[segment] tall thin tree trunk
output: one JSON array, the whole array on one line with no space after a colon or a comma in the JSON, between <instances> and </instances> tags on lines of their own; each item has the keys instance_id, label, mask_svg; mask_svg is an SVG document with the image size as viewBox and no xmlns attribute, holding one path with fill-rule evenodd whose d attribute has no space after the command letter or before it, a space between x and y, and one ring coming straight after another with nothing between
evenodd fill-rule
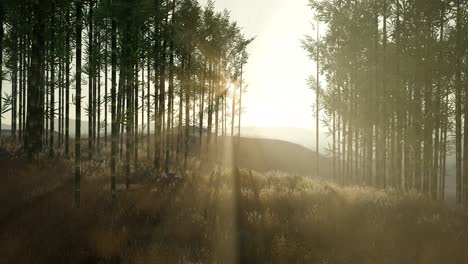
<instances>
[{"instance_id":1,"label":"tall thin tree trunk","mask_svg":"<svg viewBox=\"0 0 468 264\"><path fill-rule=\"evenodd\" d=\"M50 123L49 156L51 159L54 155L54 141L55 119L55 42L53 30L51 32L51 37L49 57L50 61L49 63L50 67L50 102L49 117ZM51 28L54 28L54 18L52 15L51 20Z\"/></svg>"},{"instance_id":2,"label":"tall thin tree trunk","mask_svg":"<svg viewBox=\"0 0 468 264\"><path fill-rule=\"evenodd\" d=\"M70 109L69 105L70 105L69 99L70 93L70 54L71 50L70 46L71 30L70 15L70 11L68 8L67 13L67 26L70 28L67 28L66 39L66 55L65 53L66 61L65 72L66 76L65 85L65 155L68 156L69 154L69 121Z\"/></svg>"},{"instance_id":3,"label":"tall thin tree trunk","mask_svg":"<svg viewBox=\"0 0 468 264\"><path fill-rule=\"evenodd\" d=\"M26 122L27 114L26 116L27 110L27 99L26 101L28 90L27 92L28 82L28 71L30 63L31 55L30 56L31 52L30 53L31 48L30 43L29 36L26 36L25 57L24 55L23 70L24 71L23 78L23 90L24 88L23 95L23 103L22 103L24 108L23 111L23 130L24 130L23 134L23 138L22 140L24 145L26 137ZM1 145L1 141L0 139L0 143Z\"/></svg>"},{"instance_id":4,"label":"tall thin tree trunk","mask_svg":"<svg viewBox=\"0 0 468 264\"><path fill-rule=\"evenodd\" d=\"M441 156L442 158L441 162L441 166L440 195L440 200L445 200L445 182L447 171L446 167L447 155L447 139L448 131L449 117L448 113L449 109L449 94L447 91L445 96L444 103L444 112L445 114L443 122L443 143Z\"/></svg>"},{"instance_id":5,"label":"tall thin tree trunk","mask_svg":"<svg viewBox=\"0 0 468 264\"><path fill-rule=\"evenodd\" d=\"M134 73L130 60L131 47L129 47L132 40L127 36L131 34L130 28L127 24L126 32L123 34L127 35L125 47L126 51L124 55L126 62L126 74L127 82L125 87L126 95L126 135L125 158L125 164L126 186L127 191L130 186L130 164L132 145L132 134L133 124L132 120L134 115L133 112L133 104L132 100L133 86L134 85L133 80Z\"/></svg>"},{"instance_id":6,"label":"tall thin tree trunk","mask_svg":"<svg viewBox=\"0 0 468 264\"><path fill-rule=\"evenodd\" d=\"M396 114L396 131L396 158L395 180L396 184L395 185L396 189L401 189L402 185L402 176L403 172L402 168L403 160L403 126L404 120L403 115L403 110L397 107ZM395 82L396 88L398 92L402 93L403 91L400 74L400 57L401 50L400 15L400 0L396 0L396 24L395 32L396 38L396 78Z\"/></svg>"},{"instance_id":7,"label":"tall thin tree trunk","mask_svg":"<svg viewBox=\"0 0 468 264\"><path fill-rule=\"evenodd\" d=\"M239 111L238 118L238 135L237 144L238 150L240 145L241 130L241 126L242 108L242 104L243 86L243 61L241 64L240 80L239 99L239 106L238 113Z\"/></svg>"},{"instance_id":8,"label":"tall thin tree trunk","mask_svg":"<svg viewBox=\"0 0 468 264\"><path fill-rule=\"evenodd\" d=\"M457 0L456 5L457 5L456 18L456 63L455 86L455 94L456 116L455 118L456 126L455 134L456 140L456 200L457 204L462 204L462 92L461 69L462 65L461 60L462 55L461 48L462 50L461 32L462 28L461 13L461 0Z\"/></svg>"},{"instance_id":9,"label":"tall thin tree trunk","mask_svg":"<svg viewBox=\"0 0 468 264\"><path fill-rule=\"evenodd\" d=\"M111 120L112 124L111 131L111 194L113 199L117 198L116 197L116 169L118 130L116 112L116 103L117 95L116 97L117 81L117 18L115 13L116 5L116 0L112 0L111 13Z\"/></svg>"},{"instance_id":10,"label":"tall thin tree trunk","mask_svg":"<svg viewBox=\"0 0 468 264\"><path fill-rule=\"evenodd\" d=\"M138 111L136 103L138 85L135 85L135 72L137 67L136 62L136 55L133 53L136 49L136 41L135 37L136 35L134 25L132 18L134 10L130 9L130 13L127 22L126 28L127 42L126 48L127 50L125 55L126 57L127 70L126 74L127 78L126 92L127 96L126 100L127 102L126 109L127 109L126 138L126 189L130 189L130 177L132 156L135 157L133 151L135 151L136 141L135 143L136 127L137 120L136 113Z\"/></svg>"},{"instance_id":11,"label":"tall thin tree trunk","mask_svg":"<svg viewBox=\"0 0 468 264\"><path fill-rule=\"evenodd\" d=\"M82 0L75 0L76 10L76 73L76 115L75 117L76 121L75 130L75 184L74 188L75 192L75 207L78 208L80 207L80 193L81 171L81 82L82 64L81 60L82 52L81 48L82 44Z\"/></svg>"},{"instance_id":12,"label":"tall thin tree trunk","mask_svg":"<svg viewBox=\"0 0 468 264\"><path fill-rule=\"evenodd\" d=\"M99 72L98 68L100 63L99 60L100 45L98 32L97 31L97 26L94 25L95 21L94 20L94 10L91 18L91 22L93 30L94 30L93 34L92 51L93 49L92 59L92 63L90 66L92 78L92 105L91 109L92 109L91 113L92 121L92 150L91 150L93 157L97 151L98 146L97 141L98 132L97 119L98 115L97 110L98 112L97 103L98 98L97 89L97 79Z\"/></svg>"},{"instance_id":13,"label":"tall thin tree trunk","mask_svg":"<svg viewBox=\"0 0 468 264\"><path fill-rule=\"evenodd\" d=\"M337 182L336 175L336 160L337 162L336 155L336 112L334 111L332 115L332 150L333 168L333 181L336 185Z\"/></svg>"},{"instance_id":14,"label":"tall thin tree trunk","mask_svg":"<svg viewBox=\"0 0 468 264\"><path fill-rule=\"evenodd\" d=\"M156 168L159 170L161 167L161 156L164 152L163 153L164 147L163 143L164 133L164 120L165 112L166 84L166 55L167 45L166 34L160 34L163 36L164 42L163 40L161 59L160 63L158 63L160 71L159 74L159 90L160 88L159 97L159 102L158 125L157 130L158 138L157 143L158 145L155 151L156 156L155 157L156 163ZM167 13L166 15L166 26L167 24Z\"/></svg>"},{"instance_id":15,"label":"tall thin tree trunk","mask_svg":"<svg viewBox=\"0 0 468 264\"><path fill-rule=\"evenodd\" d=\"M139 139L138 141L139 129L139 87L138 82L139 80L138 75L139 71L138 66L138 59L136 58L132 58L133 62L132 61L132 66L133 82L134 80L133 87L134 91L133 92L133 107L134 111L133 113L134 117L133 121L134 125L133 132L134 139L133 140L133 150L134 166L137 167L138 161L138 145ZM137 32L135 36L138 36ZM136 41L137 37L135 40ZM136 46L135 49L136 51Z\"/></svg>"},{"instance_id":16,"label":"tall thin tree trunk","mask_svg":"<svg viewBox=\"0 0 468 264\"><path fill-rule=\"evenodd\" d=\"M123 119L124 111L123 111L125 103L124 99L125 97L125 92L124 88L126 84L126 66L123 57L124 57L124 53L122 50L121 54L120 67L119 77L120 75L118 86L117 100L116 121L116 127L119 144L118 143L119 158L122 159L123 153L123 140L124 130Z\"/></svg>"},{"instance_id":17,"label":"tall thin tree trunk","mask_svg":"<svg viewBox=\"0 0 468 264\"><path fill-rule=\"evenodd\" d=\"M431 65L432 61L431 56L430 43L425 48L426 57L425 60L425 82L424 87L425 85L424 94L425 108L424 116L425 114L424 123L424 156L423 160L424 164L423 166L424 170L423 187L423 193L431 195L434 200L436 197L436 193L431 193L430 184L432 180L433 156L433 122L434 124L433 115L433 106L432 99L433 101L432 81L431 77L432 73L432 69ZM432 27L431 22L428 22L428 32L430 32Z\"/></svg>"},{"instance_id":18,"label":"tall thin tree trunk","mask_svg":"<svg viewBox=\"0 0 468 264\"><path fill-rule=\"evenodd\" d=\"M207 59L205 58L203 73L201 89L202 89L200 99L199 119L199 148L200 154L202 153L202 149L203 129L204 114L205 102L206 85L207 77ZM234 124L234 121L231 122Z\"/></svg>"},{"instance_id":19,"label":"tall thin tree trunk","mask_svg":"<svg viewBox=\"0 0 468 264\"><path fill-rule=\"evenodd\" d=\"M440 49L438 60L437 59L439 69L438 74L438 78L436 87L435 106L435 112L434 116L435 122L435 139L433 153L434 157L434 161L432 169L431 190L431 194L433 199L440 199L440 178L441 176L439 172L440 163L440 159L439 157L441 153L440 149L441 142L443 142L443 132L441 129L441 114L442 88L441 82L442 74L440 70L440 66L443 56L442 49ZM439 43L442 44L444 39L444 21L445 11L443 10L441 11L440 34Z\"/></svg>"},{"instance_id":20,"label":"tall thin tree trunk","mask_svg":"<svg viewBox=\"0 0 468 264\"><path fill-rule=\"evenodd\" d=\"M62 86L63 88L62 81L62 60L60 56L57 57L59 57L58 64L57 68L58 68L57 80L58 98L58 116L57 120L58 124L58 129L57 127L58 133L57 144L60 148L61 142L61 136L62 130L61 132L62 125L61 127L62 122L60 121L62 121L61 116L62 118L62 97L63 99L62 92ZM61 49L57 46L57 50Z\"/></svg>"},{"instance_id":21,"label":"tall thin tree trunk","mask_svg":"<svg viewBox=\"0 0 468 264\"><path fill-rule=\"evenodd\" d=\"M93 115L93 82L94 84L93 76L94 72L93 68L94 66L93 57L94 53L93 48L94 44L93 37L94 30L93 29L94 0L90 0L89 7L89 11L88 18L89 22L88 35L88 155L91 160L93 156L93 126L94 122Z\"/></svg>"},{"instance_id":22,"label":"tall thin tree trunk","mask_svg":"<svg viewBox=\"0 0 468 264\"><path fill-rule=\"evenodd\" d=\"M176 161L178 165L179 163L179 157L181 144L182 134L182 122L184 94L184 90L186 85L185 74L185 58L182 58L181 67L181 83L179 89L179 96L178 119L177 132L176 153Z\"/></svg>"},{"instance_id":23,"label":"tall thin tree trunk","mask_svg":"<svg viewBox=\"0 0 468 264\"><path fill-rule=\"evenodd\" d=\"M317 27L316 31L317 35L316 42L317 40L317 47L316 72L316 110L316 165L315 163L316 168L316 177L320 176L319 159L320 159L319 148L320 148L319 143L320 123L319 125L320 105L320 82L319 78L320 64L319 55L320 57L319 44L320 31L319 33L320 26L320 22L317 18Z\"/></svg>"},{"instance_id":24,"label":"tall thin tree trunk","mask_svg":"<svg viewBox=\"0 0 468 264\"><path fill-rule=\"evenodd\" d=\"M383 35L383 43L382 74L381 72L383 98L386 98L388 94L387 87L387 55L386 57L388 40L387 33L387 1L383 0ZM382 188L385 189L387 188L387 145L386 147L387 137L388 123L385 121L383 121L381 135L381 148L382 152L381 163L382 169L381 167ZM385 120L388 110L388 104L386 100L381 100L382 107L382 111L381 116L382 120Z\"/></svg>"},{"instance_id":25,"label":"tall thin tree trunk","mask_svg":"<svg viewBox=\"0 0 468 264\"><path fill-rule=\"evenodd\" d=\"M108 21L106 18L105 27L105 37L104 64L104 80L105 78L104 85L104 148L107 148L108 138L108 124L109 126L108 119L108 88L108 29L109 23L108 25Z\"/></svg>"},{"instance_id":26,"label":"tall thin tree trunk","mask_svg":"<svg viewBox=\"0 0 468 264\"><path fill-rule=\"evenodd\" d=\"M12 27L12 46L11 65L12 63L11 70L11 100L12 98L11 107L11 132L13 140L16 144L17 124L17 106L18 84L18 22L14 21Z\"/></svg>"},{"instance_id":27,"label":"tall thin tree trunk","mask_svg":"<svg viewBox=\"0 0 468 264\"><path fill-rule=\"evenodd\" d=\"M236 102L236 91L234 86L233 85L232 98L231 115L231 138L235 137L234 136L235 122Z\"/></svg>"},{"instance_id":28,"label":"tall thin tree trunk","mask_svg":"<svg viewBox=\"0 0 468 264\"><path fill-rule=\"evenodd\" d=\"M50 70L50 61L46 59L45 60L47 61L43 62L46 64L45 69L46 73L45 74L45 95L44 93L45 99L45 113L44 117L45 127L45 133L44 144L47 148L48 147L50 139L49 131L50 117L50 74L49 76ZM46 51L46 58L50 56L48 55L49 51Z\"/></svg>"},{"instance_id":29,"label":"tall thin tree trunk","mask_svg":"<svg viewBox=\"0 0 468 264\"><path fill-rule=\"evenodd\" d=\"M95 106L97 103L97 107L94 108L97 110L97 127L96 131L97 137L97 142L96 146L97 150L97 153L100 154L100 150L101 128L101 64L100 62L98 66L97 64L97 94L95 98ZM98 48L100 49L99 45Z\"/></svg>"},{"instance_id":30,"label":"tall thin tree trunk","mask_svg":"<svg viewBox=\"0 0 468 264\"><path fill-rule=\"evenodd\" d=\"M142 129L141 131L141 135L142 141L141 139L142 150L146 149L145 148L145 141L144 143L145 131L146 127L145 126L145 118L146 120L145 111L146 94L145 71L145 61L146 60L142 59L142 68L141 66L142 78L141 89L142 93L141 100L141 109L142 107L141 114L141 125ZM146 125L149 126L149 124Z\"/></svg>"},{"instance_id":31,"label":"tall thin tree trunk","mask_svg":"<svg viewBox=\"0 0 468 264\"><path fill-rule=\"evenodd\" d=\"M465 96L464 103L464 133L463 156L463 180L462 178L463 186L463 204L465 208L468 208L468 80L465 84L464 95ZM457 22L458 30L460 30L462 21L458 20ZM460 7L459 5L456 10L459 11ZM468 76L468 70L465 75ZM457 35L461 33L457 31ZM459 46L460 49L463 46ZM459 39L460 43L462 41ZM466 26L466 22L464 25ZM465 45L466 48L466 42Z\"/></svg>"},{"instance_id":32,"label":"tall thin tree trunk","mask_svg":"<svg viewBox=\"0 0 468 264\"><path fill-rule=\"evenodd\" d=\"M154 57L153 64L154 72L154 111L154 165L157 171L160 169L160 154L161 150L160 146L161 132L161 121L162 115L160 115L160 104L161 99L160 90L160 79L162 78L161 71L160 58L161 44L161 25L162 25L160 17L160 0L156 0L156 7L154 21L154 35L155 43L153 47L154 49Z\"/></svg>"},{"instance_id":33,"label":"tall thin tree trunk","mask_svg":"<svg viewBox=\"0 0 468 264\"><path fill-rule=\"evenodd\" d=\"M190 54L188 59L187 74L187 84L185 88L185 131L184 162L184 168L186 168L187 164L189 148L190 132L190 96L192 84L191 79L191 56Z\"/></svg>"},{"instance_id":34,"label":"tall thin tree trunk","mask_svg":"<svg viewBox=\"0 0 468 264\"><path fill-rule=\"evenodd\" d=\"M170 168L172 145L173 144L172 140L173 132L174 134L173 127L173 112L174 90L174 67L175 69L174 60L174 43L175 31L174 27L175 23L175 7L176 1L174 0L172 2L172 11L171 26L170 47L169 78L169 90L167 106L168 113L167 126L166 145L165 170L166 173L169 173Z\"/></svg>"},{"instance_id":35,"label":"tall thin tree trunk","mask_svg":"<svg viewBox=\"0 0 468 264\"><path fill-rule=\"evenodd\" d=\"M28 99L27 132L25 147L30 158L31 158L42 150L42 137L43 129L41 121L42 117L41 97L42 99L41 86L42 64L44 59L45 45L44 34L45 36L45 21L46 13L44 9L45 0L41 0L34 3L32 7L36 18L32 25L33 30L32 34L31 59L31 64L29 72L30 76L28 86Z\"/></svg>"},{"instance_id":36,"label":"tall thin tree trunk","mask_svg":"<svg viewBox=\"0 0 468 264\"><path fill-rule=\"evenodd\" d=\"M149 161L151 158L151 148L150 141L151 143L150 136L150 128L151 104L151 80L150 82L151 76L151 68L150 56L148 56L147 61L147 99L146 97L147 103L146 101L147 107L147 118L146 116L147 122L147 155Z\"/></svg>"},{"instance_id":37,"label":"tall thin tree trunk","mask_svg":"<svg viewBox=\"0 0 468 264\"><path fill-rule=\"evenodd\" d=\"M19 105L18 109L19 113L18 114L19 118L18 122L19 128L18 132L19 136L19 142L21 142L22 136L23 127L22 126L23 121L22 120L22 109L23 85L23 81L22 83L23 75L23 58L22 60L23 54L23 37L20 37L19 52L19 101L18 99ZM0 96L1 98L1 93Z\"/></svg>"}]
</instances>

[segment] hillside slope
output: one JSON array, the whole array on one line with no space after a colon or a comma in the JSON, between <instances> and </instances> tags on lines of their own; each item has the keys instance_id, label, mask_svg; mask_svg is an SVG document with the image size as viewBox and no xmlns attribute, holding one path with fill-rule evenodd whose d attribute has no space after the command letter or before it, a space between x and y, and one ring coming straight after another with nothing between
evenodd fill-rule
<instances>
[{"instance_id":1,"label":"hillside slope","mask_svg":"<svg viewBox=\"0 0 468 264\"><path fill-rule=\"evenodd\" d=\"M242 168L246 168L264 172L267 171L281 171L304 176L316 176L316 160L317 156L315 152L307 148L300 145L285 141L279 140L255 138L241 138L239 151L236 156L237 165ZM332 166L332 161L328 158L320 155L319 159L320 169L320 176L323 177L331 176Z\"/></svg>"}]
</instances>

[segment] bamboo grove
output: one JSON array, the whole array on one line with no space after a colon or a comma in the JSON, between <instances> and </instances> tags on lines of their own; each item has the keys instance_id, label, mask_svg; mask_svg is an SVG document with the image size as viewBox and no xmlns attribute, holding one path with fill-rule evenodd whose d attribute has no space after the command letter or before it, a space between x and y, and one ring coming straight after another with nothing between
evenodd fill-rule
<instances>
[{"instance_id":1,"label":"bamboo grove","mask_svg":"<svg viewBox=\"0 0 468 264\"><path fill-rule=\"evenodd\" d=\"M205 145L207 150L216 135L228 136L228 128L240 127L243 65L249 60L246 48L253 39L246 39L235 22L231 22L228 11L216 12L212 0L204 8L195 0L1 0L0 5L0 72L3 79L11 82L11 93L5 93L0 85L2 115L11 114L12 139L31 157L38 155L75 157L75 200L78 207L80 199L80 167L82 158L92 159L106 155L110 158L111 182L112 194L115 198L116 174L125 175L128 188L130 171L137 166L143 155L159 170L171 172L184 165L191 151L197 149L200 156ZM87 131L82 130L82 121L87 122ZM71 132L71 122L75 122L75 130ZM25 17L17 14L31 14ZM124 164L122 170L118 164Z\"/></svg>"},{"instance_id":2,"label":"bamboo grove","mask_svg":"<svg viewBox=\"0 0 468 264\"><path fill-rule=\"evenodd\" d=\"M320 87L320 102L323 119L332 138L329 150L333 158L335 180L340 183L369 185L384 189L391 188L416 191L435 199L444 199L447 173L450 161L455 159L456 189L457 204L468 202L468 1L458 0L350 0L311 1L310 5L316 14L316 19L325 24L326 32L320 39L308 37L302 42L311 58L320 61L321 74L326 80L326 89ZM315 82L311 88L317 89Z\"/></svg>"}]
</instances>

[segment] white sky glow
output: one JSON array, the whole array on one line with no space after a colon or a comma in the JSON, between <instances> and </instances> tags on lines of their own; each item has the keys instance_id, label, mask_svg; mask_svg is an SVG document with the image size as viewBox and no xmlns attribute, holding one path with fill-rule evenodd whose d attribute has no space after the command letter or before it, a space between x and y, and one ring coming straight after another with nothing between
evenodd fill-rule
<instances>
[{"instance_id":1,"label":"white sky glow","mask_svg":"<svg viewBox=\"0 0 468 264\"><path fill-rule=\"evenodd\" d=\"M308 88L306 80L309 75L315 72L315 64L307 58L307 53L302 49L300 41L306 34L314 35L311 24L313 13L307 5L307 0L216 0L215 5L217 10L226 9L230 11L232 20L237 21L247 37L257 37L249 49L250 57L248 64L245 68L245 81L248 86L248 91L243 100L245 110L242 126L269 127L287 127L312 128L314 123L311 107L315 95ZM205 5L206 0L202 0L200 4Z\"/></svg>"}]
</instances>

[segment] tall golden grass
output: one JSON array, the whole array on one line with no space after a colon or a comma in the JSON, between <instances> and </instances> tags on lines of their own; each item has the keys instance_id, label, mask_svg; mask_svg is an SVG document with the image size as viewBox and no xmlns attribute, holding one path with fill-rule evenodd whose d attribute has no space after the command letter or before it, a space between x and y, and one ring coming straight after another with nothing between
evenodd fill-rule
<instances>
[{"instance_id":1,"label":"tall golden grass","mask_svg":"<svg viewBox=\"0 0 468 264\"><path fill-rule=\"evenodd\" d=\"M133 185L128 191L120 184L117 201L111 201L108 166L105 161L87 161L83 163L82 209L73 209L72 163L62 159L30 162L22 159L0 160L1 177L0 194L2 209L0 216L0 263L357 263L425 263L468 263L468 216L460 209L450 208L412 193L386 192L360 187L341 187L319 180L276 172L263 173L204 165L192 160L187 172L169 178L151 170L151 166L144 163L131 175ZM124 183L123 175L118 175L119 183Z\"/></svg>"}]
</instances>

